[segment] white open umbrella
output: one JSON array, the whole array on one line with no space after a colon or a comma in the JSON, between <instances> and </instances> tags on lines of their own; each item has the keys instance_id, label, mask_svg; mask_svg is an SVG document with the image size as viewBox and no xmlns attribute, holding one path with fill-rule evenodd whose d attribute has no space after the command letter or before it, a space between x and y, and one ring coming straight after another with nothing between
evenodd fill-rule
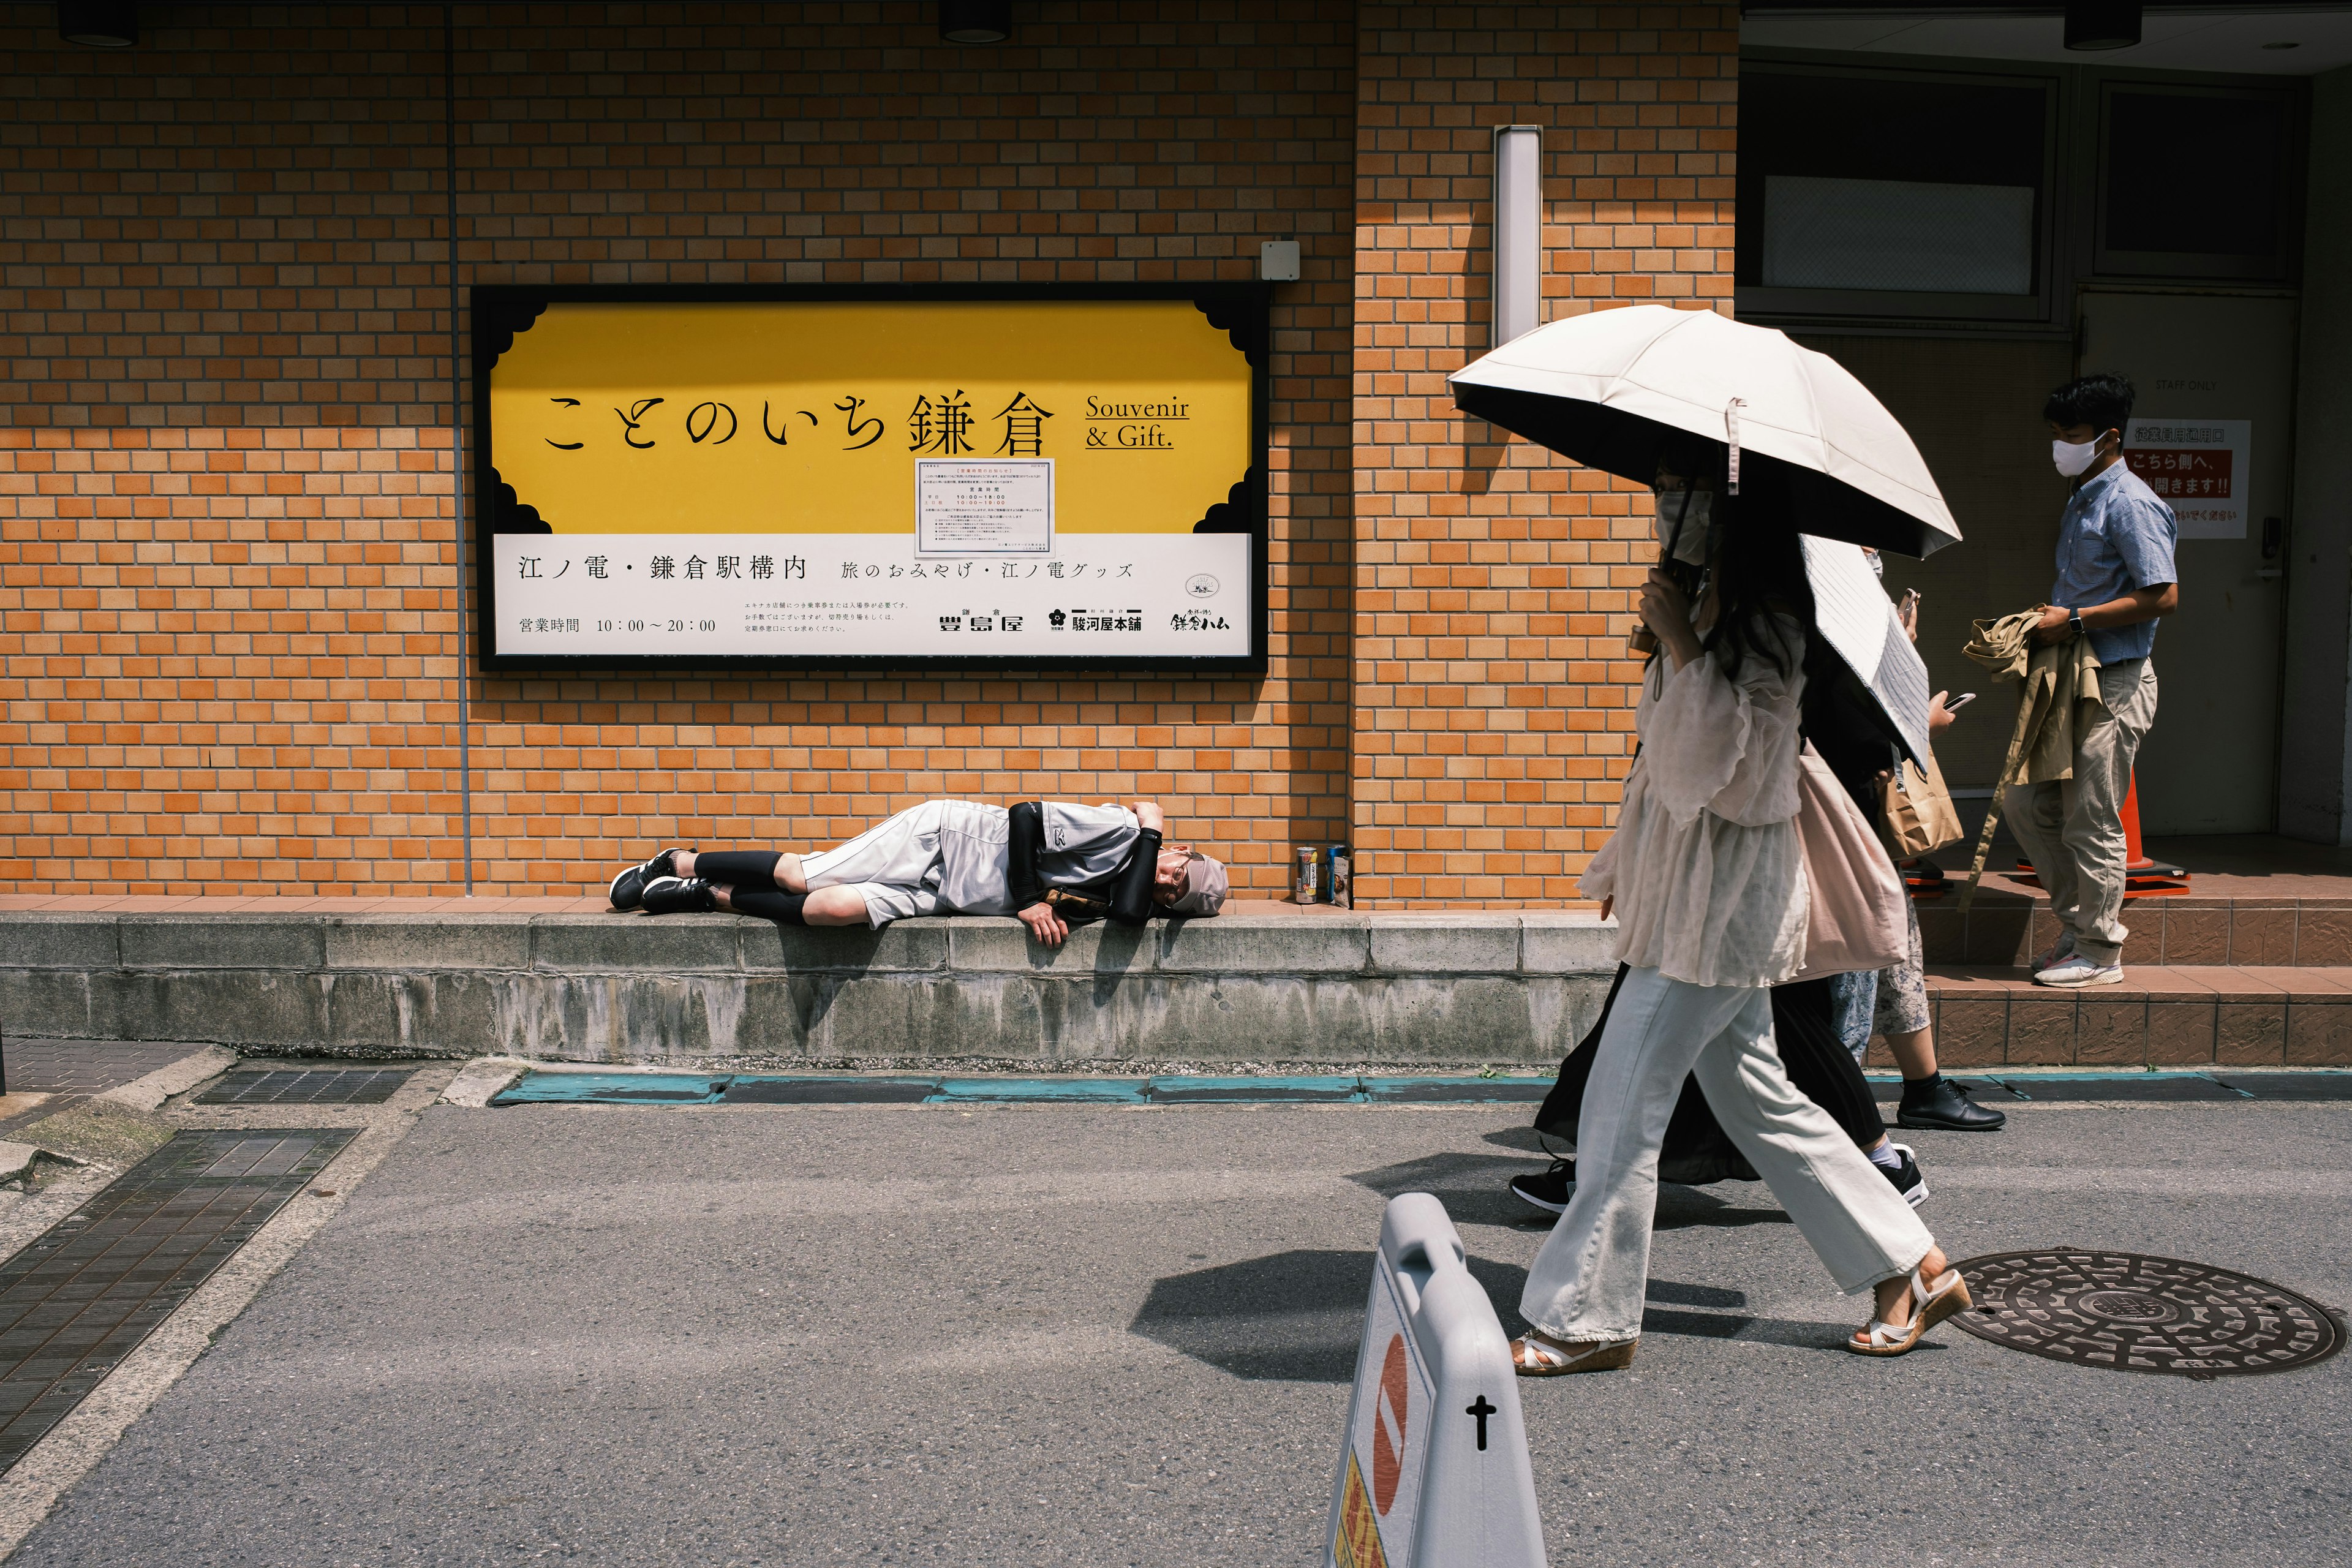
<instances>
[{"instance_id":1,"label":"white open umbrella","mask_svg":"<svg viewBox=\"0 0 2352 1568\"><path fill-rule=\"evenodd\" d=\"M1685 455L1695 437L1723 448L1717 471L1784 500L1796 526L1804 532L1922 557L1961 537L1924 460L1901 426L1853 376L1828 356L1798 346L1780 331L1738 323L1713 311L1639 306L1597 311L1553 321L1483 356L1449 378L1458 407L1580 462L1648 485L1664 457Z\"/></svg>"},{"instance_id":2,"label":"white open umbrella","mask_svg":"<svg viewBox=\"0 0 2352 1568\"><path fill-rule=\"evenodd\" d=\"M1895 727L1911 756L1924 766L1929 750L1929 713L1932 698L1929 675L1877 575L1858 546L1805 534L1800 540L1814 602L1814 627L1872 694Z\"/></svg>"}]
</instances>

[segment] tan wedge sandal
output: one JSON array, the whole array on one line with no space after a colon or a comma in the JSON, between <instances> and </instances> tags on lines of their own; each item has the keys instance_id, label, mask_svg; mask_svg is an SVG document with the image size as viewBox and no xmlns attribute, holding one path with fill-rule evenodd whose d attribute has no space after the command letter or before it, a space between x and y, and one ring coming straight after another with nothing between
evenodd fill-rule
<instances>
[{"instance_id":1,"label":"tan wedge sandal","mask_svg":"<svg viewBox=\"0 0 2352 1568\"><path fill-rule=\"evenodd\" d=\"M1908 1321L1900 1327L1889 1325L1874 1314L1867 1328L1856 1331L1846 1343L1846 1348L1857 1354L1887 1357L1902 1355L1917 1347L1927 1330L1957 1312L1971 1309L1973 1302L1966 1282L1957 1269L1948 1268L1930 1288L1916 1268L1911 1272L1908 1292L1912 1305Z\"/></svg>"},{"instance_id":2,"label":"tan wedge sandal","mask_svg":"<svg viewBox=\"0 0 2352 1568\"><path fill-rule=\"evenodd\" d=\"M1547 1377L1621 1369L1630 1364L1639 1340L1614 1342L1557 1342L1536 1333L1512 1340L1509 1348L1516 1372L1521 1377Z\"/></svg>"}]
</instances>

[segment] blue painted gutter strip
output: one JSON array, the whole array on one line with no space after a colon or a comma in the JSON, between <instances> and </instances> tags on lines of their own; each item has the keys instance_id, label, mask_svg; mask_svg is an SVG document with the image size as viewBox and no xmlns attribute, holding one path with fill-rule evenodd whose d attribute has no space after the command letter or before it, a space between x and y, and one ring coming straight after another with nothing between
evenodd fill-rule
<instances>
[{"instance_id":1,"label":"blue painted gutter strip","mask_svg":"<svg viewBox=\"0 0 2352 1568\"><path fill-rule=\"evenodd\" d=\"M992 1101L1029 1103L1065 1102L1146 1104L1150 1079L948 1079L926 1103Z\"/></svg>"},{"instance_id":2,"label":"blue painted gutter strip","mask_svg":"<svg viewBox=\"0 0 2352 1568\"><path fill-rule=\"evenodd\" d=\"M945 1079L925 1103L1248 1103L1260 1089L1266 1100L1297 1103L1307 1094L1322 1102L1378 1103L1412 1091L1444 1090L1452 1103L1526 1103L1554 1081L1549 1077L1163 1076L1152 1078L1034 1078L982 1077ZM723 1101L730 1085L813 1083L843 1084L856 1075L790 1074L617 1073L562 1069L532 1070L490 1102L495 1105L536 1103L710 1104ZM2254 1090L2220 1084L2210 1072L2125 1070L2113 1072L1990 1072L1958 1069L1957 1076L1990 1081L2030 1097L2034 1083L2149 1083L2167 1080L2206 1080L2232 1093L2260 1099L2260 1073L2239 1069L2230 1075ZM1900 1078L1884 1073L1865 1075L1874 1086L1899 1086ZM2304 1079L2329 1075L2329 1068L2304 1068L2282 1076ZM877 1085L904 1086L908 1078L875 1078Z\"/></svg>"},{"instance_id":3,"label":"blue painted gutter strip","mask_svg":"<svg viewBox=\"0 0 2352 1568\"><path fill-rule=\"evenodd\" d=\"M1521 1100L1532 1089L1549 1087L1551 1078L1433 1077L1368 1079L1353 1075L1253 1076L1165 1075L1150 1079L1022 1078L979 1077L945 1079L926 1103L1054 1103L1139 1104L1201 1099L1207 1102L1247 1102L1255 1089L1269 1098L1297 1103L1303 1093L1322 1101L1360 1102L1393 1092L1393 1086L1406 1084L1470 1090L1491 1089L1496 1101ZM614 1073L561 1069L533 1070L492 1100L495 1105L528 1103L718 1103L731 1085L744 1088L763 1083L845 1082L845 1075ZM906 1079L877 1079L876 1082L905 1083Z\"/></svg>"}]
</instances>

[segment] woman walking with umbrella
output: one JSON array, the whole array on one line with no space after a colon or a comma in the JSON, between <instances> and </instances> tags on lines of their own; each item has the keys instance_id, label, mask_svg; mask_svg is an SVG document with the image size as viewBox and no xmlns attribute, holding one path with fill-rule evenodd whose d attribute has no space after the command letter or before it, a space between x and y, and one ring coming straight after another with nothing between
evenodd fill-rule
<instances>
[{"instance_id":1,"label":"woman walking with umbrella","mask_svg":"<svg viewBox=\"0 0 2352 1568\"><path fill-rule=\"evenodd\" d=\"M1815 616L1803 545L1786 521L1803 504L1809 529L1874 532L1860 542L1917 550L1924 520L1866 489L1867 504L1821 509L1812 497L1857 488L1823 471L1833 464L1853 472L1853 447L1776 416L1780 406L1838 411L1843 389L1783 337L1700 314L1640 309L1575 319L1524 337L1454 378L1461 405L1573 457L1683 493L1660 510L1664 559L1642 587L1640 619L1657 642L1636 714L1642 746L1628 781L1617 829L1584 877L1585 894L1614 901L1624 975L1598 1050L1580 1121L1576 1193L1531 1267L1521 1310L1534 1330L1511 1346L1519 1373L1540 1377L1621 1367L1631 1362L1641 1328L1661 1142L1685 1075L1695 1075L1719 1123L1780 1199L1843 1290L1874 1289L1877 1311L1847 1347L1872 1355L1905 1354L1936 1321L1970 1305L1967 1286L1915 1214L1824 1111L1792 1089L1775 1047L1769 989L1803 966L1811 902L1797 827L1804 650ZM1740 420L1782 452L1749 455L1748 497L1738 502ZM1706 565L1695 596L1675 562ZM1700 482L1723 474L1703 514ZM1861 405L1893 422L1854 384Z\"/></svg>"}]
</instances>

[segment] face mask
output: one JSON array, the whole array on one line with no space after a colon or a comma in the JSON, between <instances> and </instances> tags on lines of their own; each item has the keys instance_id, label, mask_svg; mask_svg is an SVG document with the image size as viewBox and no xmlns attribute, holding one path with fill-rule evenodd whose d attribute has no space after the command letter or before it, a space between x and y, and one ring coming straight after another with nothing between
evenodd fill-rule
<instances>
[{"instance_id":1,"label":"face mask","mask_svg":"<svg viewBox=\"0 0 2352 1568\"><path fill-rule=\"evenodd\" d=\"M2053 460L2058 473L2070 478L2081 475L2095 458L2099 444L2099 437L2090 443L2076 445L2058 440L2053 440Z\"/></svg>"},{"instance_id":2,"label":"face mask","mask_svg":"<svg viewBox=\"0 0 2352 1568\"><path fill-rule=\"evenodd\" d=\"M1706 566L1708 532L1712 491L1659 493L1654 524L1657 540L1663 548L1672 539L1674 558L1695 567Z\"/></svg>"}]
</instances>

